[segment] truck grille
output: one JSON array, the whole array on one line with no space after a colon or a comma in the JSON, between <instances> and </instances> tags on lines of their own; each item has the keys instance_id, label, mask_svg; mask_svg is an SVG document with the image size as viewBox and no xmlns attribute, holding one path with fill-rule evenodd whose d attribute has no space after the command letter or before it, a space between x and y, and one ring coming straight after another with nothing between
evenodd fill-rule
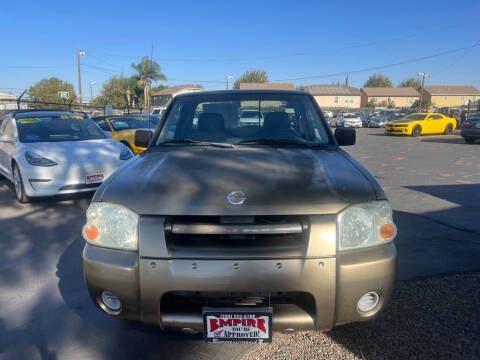
<instances>
[{"instance_id":1,"label":"truck grille","mask_svg":"<svg viewBox=\"0 0 480 360\"><path fill-rule=\"evenodd\" d=\"M233 217L207 216L184 216L180 217L168 217L165 222L165 238L168 251L172 257L187 257L191 256L220 257L245 256L262 257L269 253L269 257L282 255L289 257L295 257L302 256L307 247L310 225L307 217L297 216L237 216ZM196 254L191 253L196 250Z\"/></svg>"}]
</instances>

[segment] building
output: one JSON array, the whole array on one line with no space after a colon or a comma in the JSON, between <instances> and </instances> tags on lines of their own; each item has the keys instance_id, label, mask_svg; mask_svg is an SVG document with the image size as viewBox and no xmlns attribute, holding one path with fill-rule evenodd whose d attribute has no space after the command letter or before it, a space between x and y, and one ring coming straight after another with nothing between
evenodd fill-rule
<instances>
[{"instance_id":1,"label":"building","mask_svg":"<svg viewBox=\"0 0 480 360\"><path fill-rule=\"evenodd\" d=\"M295 86L291 83L270 83L266 82L264 83L241 83L240 82L239 87L241 90L246 89L263 89L282 90L295 90Z\"/></svg>"},{"instance_id":2,"label":"building","mask_svg":"<svg viewBox=\"0 0 480 360\"><path fill-rule=\"evenodd\" d=\"M430 102L437 107L456 107L468 104L469 101L476 102L480 99L480 90L479 90L472 86L462 85L438 85L436 86L424 86L424 96L425 100Z\"/></svg>"},{"instance_id":3,"label":"building","mask_svg":"<svg viewBox=\"0 0 480 360\"><path fill-rule=\"evenodd\" d=\"M327 108L344 108L359 109L361 102L361 92L356 88L350 86L330 84L331 85L314 85L308 86L305 90L313 96L320 107L324 109Z\"/></svg>"},{"instance_id":4,"label":"building","mask_svg":"<svg viewBox=\"0 0 480 360\"><path fill-rule=\"evenodd\" d=\"M165 89L158 91L152 93L151 98L151 107L166 107L173 98L178 95L191 92L206 91L202 87L188 84L184 85L180 85L169 87Z\"/></svg>"},{"instance_id":5,"label":"building","mask_svg":"<svg viewBox=\"0 0 480 360\"><path fill-rule=\"evenodd\" d=\"M420 95L418 91L412 87L383 88L379 87L365 87L361 89L361 106L365 107L369 104L373 104L377 106L390 106L398 108L407 108L412 106L416 100L419 100Z\"/></svg>"},{"instance_id":6,"label":"building","mask_svg":"<svg viewBox=\"0 0 480 360\"><path fill-rule=\"evenodd\" d=\"M14 95L2 93L0 93L0 116L1 116L11 110L16 110L18 105L17 104L17 97Z\"/></svg>"}]
</instances>

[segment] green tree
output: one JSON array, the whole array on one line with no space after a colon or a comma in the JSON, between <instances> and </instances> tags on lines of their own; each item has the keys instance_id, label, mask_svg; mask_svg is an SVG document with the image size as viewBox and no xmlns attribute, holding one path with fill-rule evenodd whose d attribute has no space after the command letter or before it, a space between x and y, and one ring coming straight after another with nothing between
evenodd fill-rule
<instances>
[{"instance_id":1,"label":"green tree","mask_svg":"<svg viewBox=\"0 0 480 360\"><path fill-rule=\"evenodd\" d=\"M47 79L43 79L28 88L28 94L31 99L36 102L42 102L59 103L63 102L58 98L58 92L68 92L69 96L68 103L73 102L77 100L77 96L74 89L74 85L66 81L64 81L55 77L52 77ZM50 105L44 105L39 104L38 107L53 107Z\"/></svg>"},{"instance_id":2,"label":"green tree","mask_svg":"<svg viewBox=\"0 0 480 360\"><path fill-rule=\"evenodd\" d=\"M234 82L233 89L239 89L240 87L240 83L263 83L268 82L268 77L266 71L258 69L252 69L248 70Z\"/></svg>"},{"instance_id":3,"label":"green tree","mask_svg":"<svg viewBox=\"0 0 480 360\"><path fill-rule=\"evenodd\" d=\"M364 85L363 87L375 87L392 88L393 84L390 78L384 75L375 73L369 77L367 81Z\"/></svg>"},{"instance_id":4,"label":"green tree","mask_svg":"<svg viewBox=\"0 0 480 360\"><path fill-rule=\"evenodd\" d=\"M167 88L168 88L168 86L163 84L161 84L156 86L155 86L151 88L151 92L153 93L154 92L163 90Z\"/></svg>"},{"instance_id":5,"label":"green tree","mask_svg":"<svg viewBox=\"0 0 480 360\"><path fill-rule=\"evenodd\" d=\"M144 105L147 109L150 105L149 96L149 89L152 82L161 80L166 82L167 78L161 71L160 65L156 62L151 60L149 57L146 56L141 59L140 63L136 64L132 63L131 66L136 72L134 76L138 79L138 84L144 91Z\"/></svg>"},{"instance_id":6,"label":"green tree","mask_svg":"<svg viewBox=\"0 0 480 360\"><path fill-rule=\"evenodd\" d=\"M417 78L412 77L402 81L397 87L412 87L416 89L417 90L421 90L421 80Z\"/></svg>"},{"instance_id":7,"label":"green tree","mask_svg":"<svg viewBox=\"0 0 480 360\"><path fill-rule=\"evenodd\" d=\"M297 87L296 85L296 90L299 91L306 91L308 90L308 86L306 85L298 85Z\"/></svg>"},{"instance_id":8,"label":"green tree","mask_svg":"<svg viewBox=\"0 0 480 360\"><path fill-rule=\"evenodd\" d=\"M430 101L431 100L427 100L423 99L422 102L421 107L420 104L419 98L418 100L414 100L416 101L412 104L412 108L416 108L420 107L423 108L427 108L434 105L435 104Z\"/></svg>"},{"instance_id":9,"label":"green tree","mask_svg":"<svg viewBox=\"0 0 480 360\"><path fill-rule=\"evenodd\" d=\"M124 77L122 75L118 76L113 76L103 83L102 89L100 95L94 99L94 105L97 106L111 105L115 108L123 108L127 107L127 90L132 83L129 78ZM132 82L136 85L136 79ZM135 89L129 89L133 92Z\"/></svg>"}]
</instances>

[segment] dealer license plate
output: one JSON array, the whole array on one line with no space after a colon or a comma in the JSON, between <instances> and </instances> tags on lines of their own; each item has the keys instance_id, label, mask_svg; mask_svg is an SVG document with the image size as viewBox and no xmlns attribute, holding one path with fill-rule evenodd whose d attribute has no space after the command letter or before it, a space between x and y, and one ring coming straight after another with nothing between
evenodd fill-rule
<instances>
[{"instance_id":1,"label":"dealer license plate","mask_svg":"<svg viewBox=\"0 0 480 360\"><path fill-rule=\"evenodd\" d=\"M86 184L90 184L101 183L104 181L104 174L102 173L96 173L94 174L90 174L86 176Z\"/></svg>"},{"instance_id":2,"label":"dealer license plate","mask_svg":"<svg viewBox=\"0 0 480 360\"><path fill-rule=\"evenodd\" d=\"M203 308L204 336L205 342L216 343L271 343L272 339L272 308L268 307L262 308L206 308Z\"/></svg>"}]
</instances>

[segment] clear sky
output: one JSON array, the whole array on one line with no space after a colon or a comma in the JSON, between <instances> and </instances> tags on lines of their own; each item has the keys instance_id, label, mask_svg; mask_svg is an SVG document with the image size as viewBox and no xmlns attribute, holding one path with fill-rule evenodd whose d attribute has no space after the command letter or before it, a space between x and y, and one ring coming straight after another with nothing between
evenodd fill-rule
<instances>
[{"instance_id":1,"label":"clear sky","mask_svg":"<svg viewBox=\"0 0 480 360\"><path fill-rule=\"evenodd\" d=\"M344 83L348 71L351 86L361 87L372 71L354 71L417 59L462 48L454 52L379 70L390 77L396 85L403 79L416 75L419 71L431 73L430 84L471 84L480 89L480 0L334 1L309 0L285 1L227 1L186 1L182 0L166 1L68 1L26 1L2 1L1 9L0 76L0 92L18 92L44 77L56 76L77 85L76 48L80 48L88 54L82 58L82 80L84 96L88 95L88 83L95 80L94 92L98 93L103 82L112 74L131 74L130 64L152 54L169 80L166 84L198 83L209 89L223 89L226 75L236 78L249 68L260 68L267 71L270 81L290 81L296 84Z\"/></svg>"}]
</instances>

